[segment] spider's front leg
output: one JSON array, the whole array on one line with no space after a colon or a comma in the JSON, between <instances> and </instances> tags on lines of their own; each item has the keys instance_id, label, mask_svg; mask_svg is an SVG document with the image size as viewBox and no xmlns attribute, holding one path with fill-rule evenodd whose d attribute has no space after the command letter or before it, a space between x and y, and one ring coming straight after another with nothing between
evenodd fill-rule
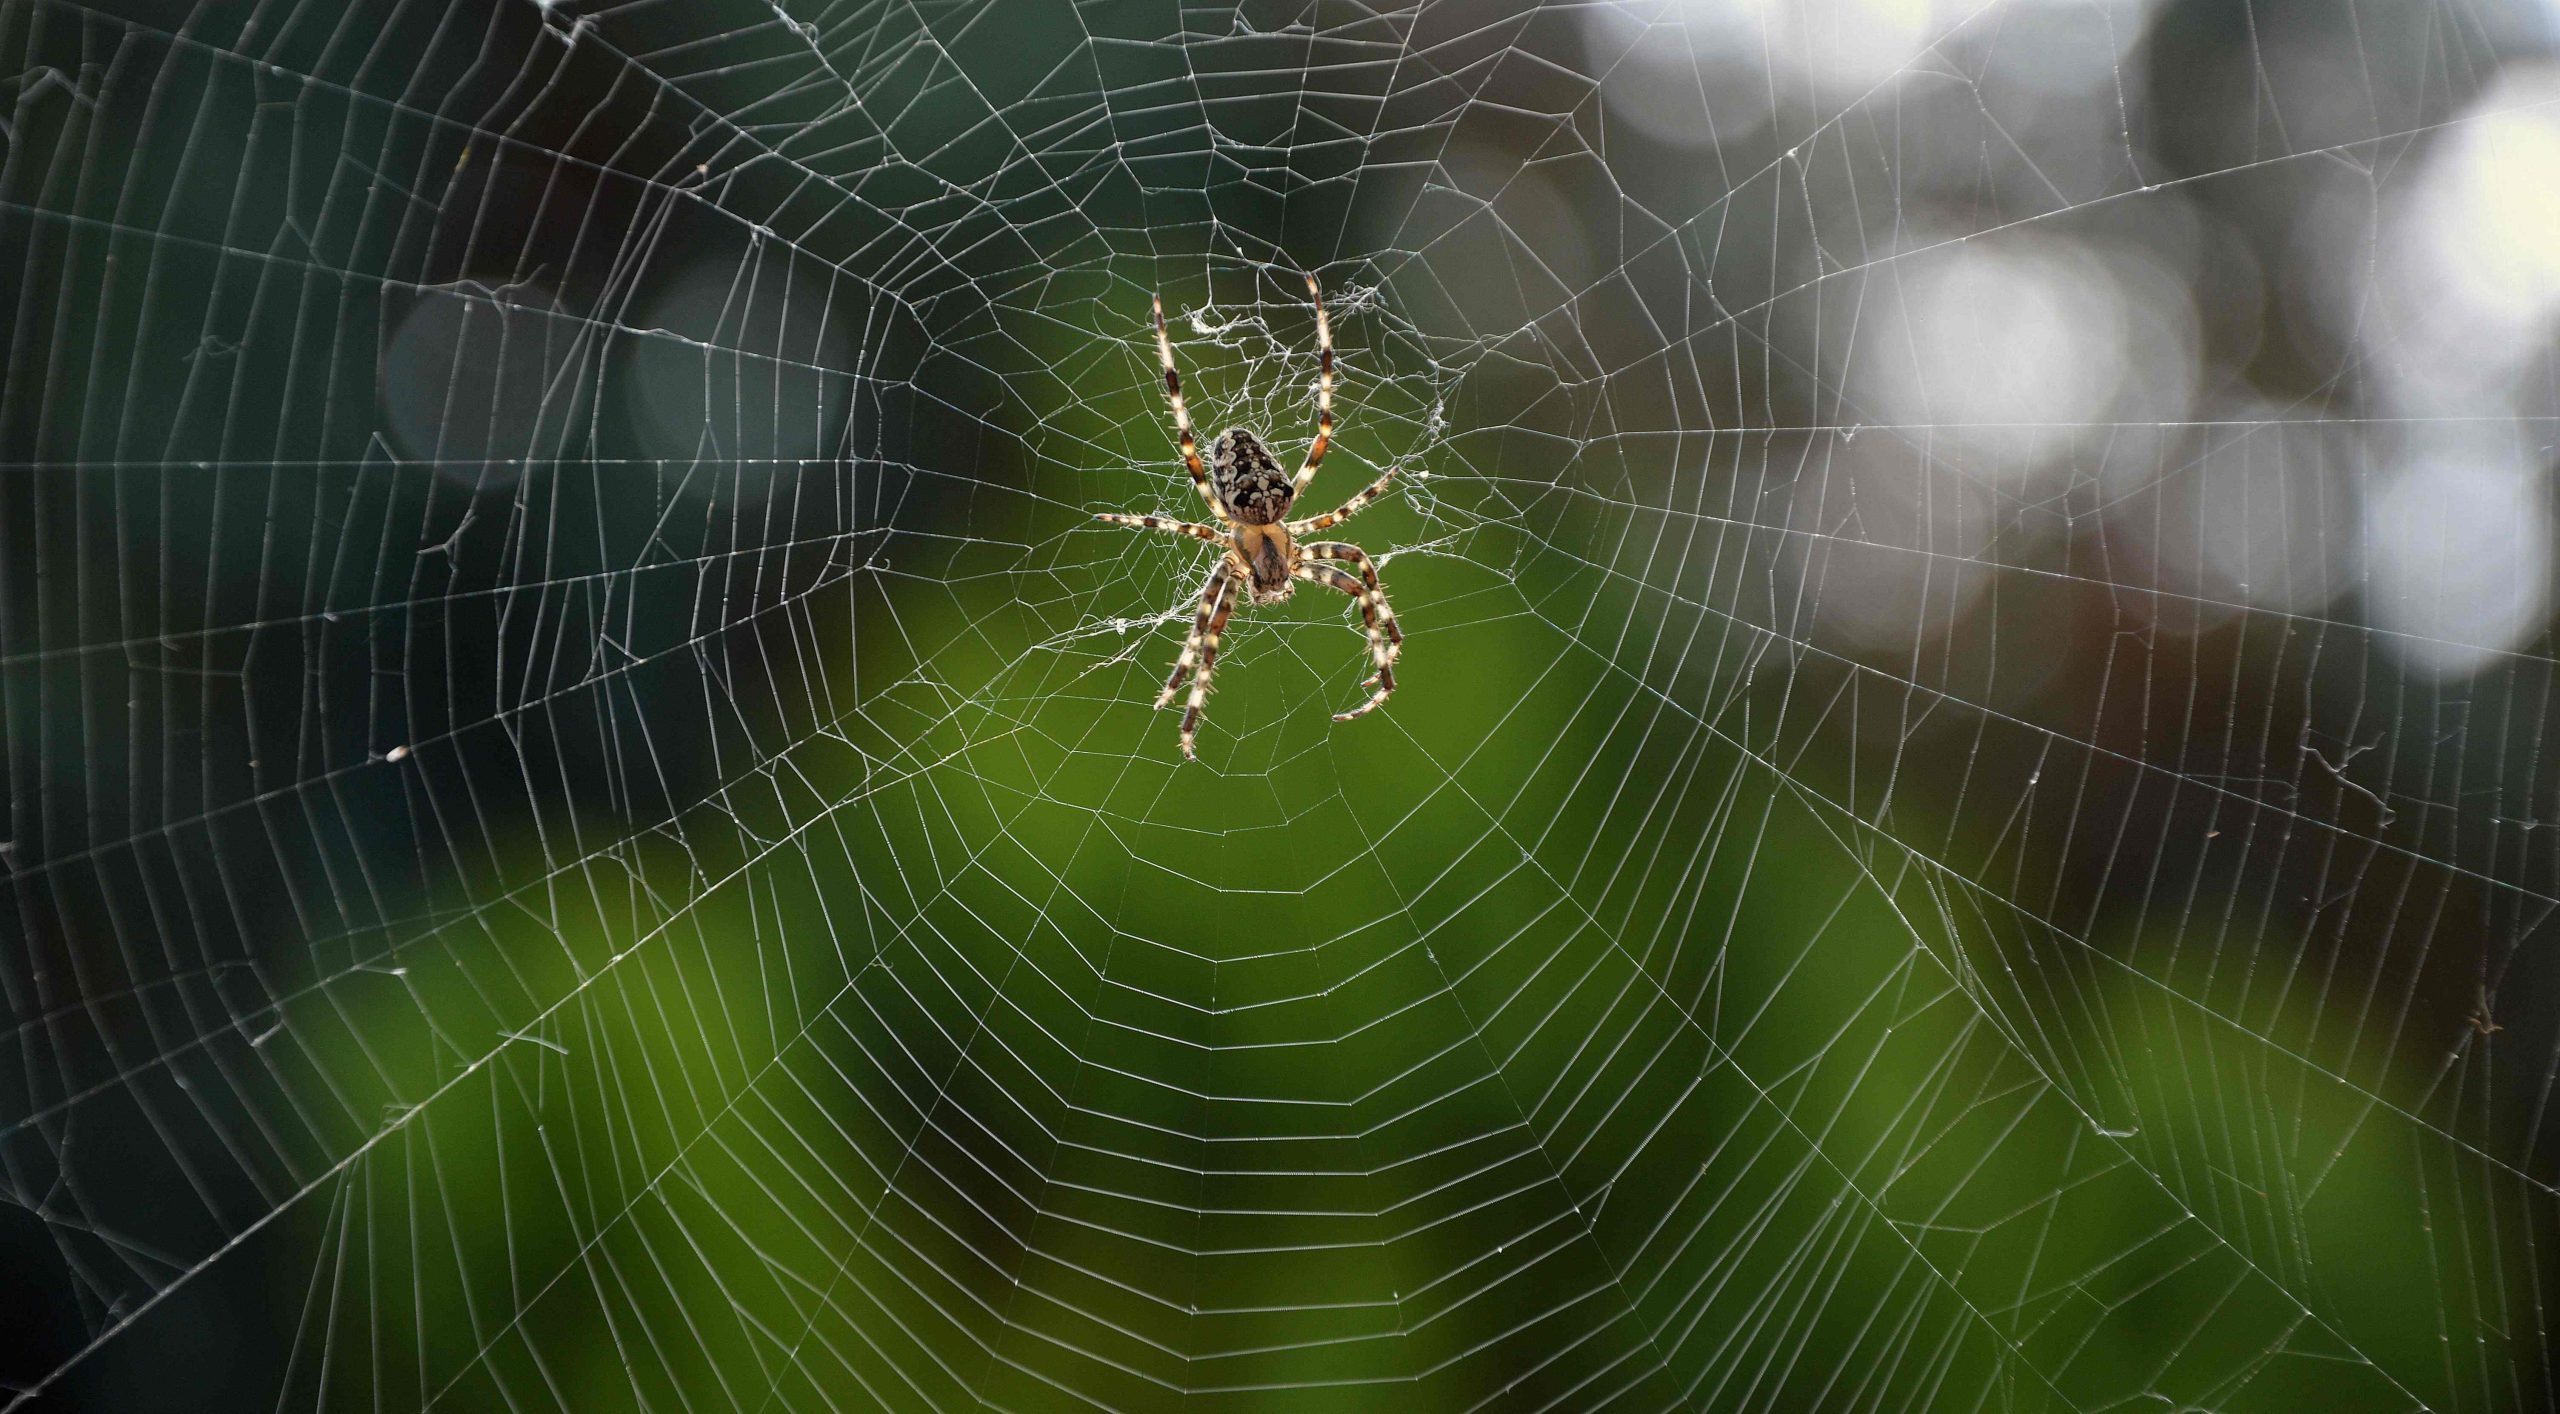
<instances>
[{"instance_id":1,"label":"spider's front leg","mask_svg":"<svg viewBox=\"0 0 2560 1414\"><path fill-rule=\"evenodd\" d=\"M1177 371L1159 293L1154 300L1153 309L1156 337L1165 389L1176 425L1178 446L1191 480L1216 519L1224 521L1230 518L1216 491L1200 456Z\"/></svg>"},{"instance_id":2,"label":"spider's front leg","mask_svg":"<svg viewBox=\"0 0 2560 1414\"><path fill-rule=\"evenodd\" d=\"M1353 576L1324 563L1301 563L1292 573L1301 580L1338 589L1358 601L1362 610L1374 673L1364 684L1375 688L1366 702L1348 711L1334 714L1335 721L1349 721L1381 706L1395 691L1394 667L1401 636L1382 592L1377 592Z\"/></svg>"},{"instance_id":3,"label":"spider's front leg","mask_svg":"<svg viewBox=\"0 0 2560 1414\"><path fill-rule=\"evenodd\" d=\"M1200 598L1193 627L1171 675L1155 704L1160 710L1173 702L1186 676L1197 670L1179 737L1184 759L1196 759L1194 744L1198 722L1203 714L1220 637L1233 607L1234 583L1224 558L1212 570Z\"/></svg>"},{"instance_id":4,"label":"spider's front leg","mask_svg":"<svg viewBox=\"0 0 2560 1414\"><path fill-rule=\"evenodd\" d=\"M1303 492L1316 473L1329 448L1333 430L1332 392L1335 370L1335 357L1328 320L1317 281L1310 273L1305 282L1314 307L1319 351L1319 374L1317 408L1317 430L1300 469L1293 480L1292 494Z\"/></svg>"}]
</instances>

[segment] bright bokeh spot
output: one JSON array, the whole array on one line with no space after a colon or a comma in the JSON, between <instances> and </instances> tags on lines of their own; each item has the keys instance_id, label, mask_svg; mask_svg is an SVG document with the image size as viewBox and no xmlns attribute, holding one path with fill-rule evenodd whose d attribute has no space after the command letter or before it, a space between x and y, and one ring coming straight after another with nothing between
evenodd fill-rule
<instances>
[{"instance_id":1,"label":"bright bokeh spot","mask_svg":"<svg viewBox=\"0 0 2560 1414\"><path fill-rule=\"evenodd\" d=\"M2425 672L2444 677L2464 677L2495 661L2540 631L2549 611L2553 562L2550 508L2543 476L2512 457L2474 449L2422 450L2384 474L2374 491L2364 526L2369 576L2366 594L2375 622L2397 635L2385 640L2400 658Z\"/></svg>"},{"instance_id":2,"label":"bright bokeh spot","mask_svg":"<svg viewBox=\"0 0 2560 1414\"><path fill-rule=\"evenodd\" d=\"M2560 131L2560 67L2529 66L2506 73L2471 105L2465 120L2436 135L2421 176L2386 218L2380 251L2381 305L2368 313L2367 340L2391 397L2421 415L2475 404L2480 399L2522 396L2527 362L2549 345L2560 294Z\"/></svg>"}]
</instances>

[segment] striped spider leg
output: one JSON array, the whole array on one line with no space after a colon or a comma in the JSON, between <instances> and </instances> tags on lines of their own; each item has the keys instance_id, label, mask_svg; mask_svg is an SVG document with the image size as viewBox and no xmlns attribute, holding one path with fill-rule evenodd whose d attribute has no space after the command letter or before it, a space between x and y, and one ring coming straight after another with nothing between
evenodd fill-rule
<instances>
[{"instance_id":1,"label":"striped spider leg","mask_svg":"<svg viewBox=\"0 0 2560 1414\"><path fill-rule=\"evenodd\" d=\"M1171 675L1154 705L1161 709L1171 705L1187 674L1192 677L1192 687L1180 731L1180 748L1186 760L1196 759L1195 744L1198 723L1203 715L1222 634L1234 607L1236 581L1223 557L1213 568L1202 592L1191 631Z\"/></svg>"},{"instance_id":2,"label":"striped spider leg","mask_svg":"<svg viewBox=\"0 0 2560 1414\"><path fill-rule=\"evenodd\" d=\"M1383 595L1362 584L1360 580L1326 563L1301 563L1294 572L1300 579L1338 589L1356 600L1362 611L1374 672L1362 685L1375 689L1366 701L1350 710L1333 714L1336 721L1350 721L1382 705L1395 691L1393 665L1400 653L1401 633ZM1358 554L1355 547L1341 546Z\"/></svg>"},{"instance_id":3,"label":"striped spider leg","mask_svg":"<svg viewBox=\"0 0 2560 1414\"><path fill-rule=\"evenodd\" d=\"M1230 523L1231 519L1224 503L1212 484L1199 452L1176 367L1159 292L1154 298L1153 309L1156 338L1164 382L1177 430L1180 451L1193 484L1219 522Z\"/></svg>"},{"instance_id":4,"label":"striped spider leg","mask_svg":"<svg viewBox=\"0 0 2560 1414\"><path fill-rule=\"evenodd\" d=\"M1374 671L1362 686L1373 689L1366 702L1334 717L1345 722L1373 710L1392 696L1403 634L1388 603L1375 565L1363 550L1349 542L1300 540L1346 520L1384 495L1396 473L1393 468L1333 512L1293 521L1286 515L1327 454L1333 434L1334 356L1329 322L1317 284L1310 275L1306 284L1315 303L1319 360L1316 431L1296 475L1287 477L1255 432L1238 426L1219 435L1204 462L1188 413L1159 294L1153 308L1157 349L1183 464L1216 523L1192 523L1154 515L1098 514L1105 523L1172 534L1219 546L1222 551L1199 595L1190 632L1156 706L1170 707L1188 677L1191 691L1179 734L1183 757L1196 760L1195 742L1226 623L1241 599L1261 605L1284 601L1300 581L1340 590L1360 605ZM1349 564L1357 574L1334 567Z\"/></svg>"},{"instance_id":5,"label":"striped spider leg","mask_svg":"<svg viewBox=\"0 0 2560 1414\"><path fill-rule=\"evenodd\" d=\"M1334 425L1332 408L1335 356L1330 334L1329 318L1323 304L1317 282L1311 273L1306 278L1308 294L1314 307L1319 351L1319 375L1317 401L1317 430L1291 488L1292 497L1306 489L1329 449Z\"/></svg>"}]
</instances>

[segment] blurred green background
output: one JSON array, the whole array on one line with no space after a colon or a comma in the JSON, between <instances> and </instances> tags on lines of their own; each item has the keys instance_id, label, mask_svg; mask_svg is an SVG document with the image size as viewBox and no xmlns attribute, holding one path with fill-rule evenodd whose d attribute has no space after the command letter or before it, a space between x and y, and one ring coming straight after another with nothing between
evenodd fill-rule
<instances>
[{"instance_id":1,"label":"blurred green background","mask_svg":"<svg viewBox=\"0 0 2560 1414\"><path fill-rule=\"evenodd\" d=\"M2292 0L1710 0L1564 5L366 3L0 2L0 792L0 1273L0 1405L8 1408L2497 1409L2547 1406L2555 1064L2550 467L2560 20L2547 6ZM1161 290L1200 425L1306 437L1316 357L1301 271L1321 278L1342 358L1341 430L1311 510L1401 467L1397 492L1343 529L1376 555L1409 637L1390 706L1342 725L1368 667L1349 602L1317 593L1237 616L1195 765L1150 702L1185 630L1206 547L1097 525L1094 511L1195 513L1157 389L1147 300Z\"/></svg>"}]
</instances>

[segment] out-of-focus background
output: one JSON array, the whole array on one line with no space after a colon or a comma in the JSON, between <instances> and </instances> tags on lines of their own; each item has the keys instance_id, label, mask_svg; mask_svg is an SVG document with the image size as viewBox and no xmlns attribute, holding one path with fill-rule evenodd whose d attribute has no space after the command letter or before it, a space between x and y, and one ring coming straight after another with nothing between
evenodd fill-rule
<instances>
[{"instance_id":1,"label":"out-of-focus background","mask_svg":"<svg viewBox=\"0 0 2560 1414\"><path fill-rule=\"evenodd\" d=\"M0 1408L61 1409L2514 1409L2552 1406L2560 801L2553 639L2554 314L2560 314L2560 9L2542 0L1616 0L1566 5L813 0L4 0L0 57ZM1172 450L1146 311L1161 290L1199 421L1303 443L1317 368L1304 271L1320 277L1341 357L1341 430L1310 510L1400 467L1396 493L1354 521L1410 635L1391 704L1343 725L1367 666L1350 601L1316 591L1236 618L1194 765L1150 701L1180 643L1208 550L1098 525L1095 511L1198 513Z\"/></svg>"}]
</instances>

